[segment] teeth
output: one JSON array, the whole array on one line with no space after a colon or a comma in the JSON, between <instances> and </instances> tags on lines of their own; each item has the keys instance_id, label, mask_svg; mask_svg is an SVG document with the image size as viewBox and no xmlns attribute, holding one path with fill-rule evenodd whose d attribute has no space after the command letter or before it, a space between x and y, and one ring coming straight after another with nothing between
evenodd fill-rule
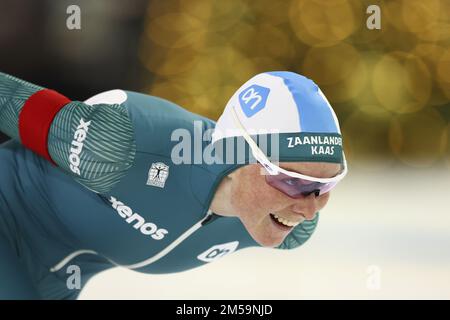
<instances>
[{"instance_id":1,"label":"teeth","mask_svg":"<svg viewBox=\"0 0 450 320\"><path fill-rule=\"evenodd\" d=\"M292 227L296 226L301 222L293 222L286 219L280 217L275 214L272 215L278 220L278 221L284 225L289 226L287 227Z\"/></svg>"}]
</instances>

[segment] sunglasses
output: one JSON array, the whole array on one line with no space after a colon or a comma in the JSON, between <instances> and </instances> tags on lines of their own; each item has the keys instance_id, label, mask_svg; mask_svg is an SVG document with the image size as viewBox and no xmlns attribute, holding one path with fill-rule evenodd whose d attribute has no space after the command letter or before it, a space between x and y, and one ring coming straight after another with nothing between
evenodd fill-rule
<instances>
[{"instance_id":1,"label":"sunglasses","mask_svg":"<svg viewBox=\"0 0 450 320\"><path fill-rule=\"evenodd\" d=\"M343 158L342 171L335 176L330 178L318 178L302 174L284 169L276 165L270 161L256 143L250 136L240 121L233 107L233 116L237 125L241 130L244 138L249 145L252 153L255 158L265 170L265 180L267 184L292 198L296 199L308 196L313 193L314 193L316 197L328 192L336 186L338 182L344 178L347 173L347 163L345 158L345 154L343 154Z\"/></svg>"}]
</instances>

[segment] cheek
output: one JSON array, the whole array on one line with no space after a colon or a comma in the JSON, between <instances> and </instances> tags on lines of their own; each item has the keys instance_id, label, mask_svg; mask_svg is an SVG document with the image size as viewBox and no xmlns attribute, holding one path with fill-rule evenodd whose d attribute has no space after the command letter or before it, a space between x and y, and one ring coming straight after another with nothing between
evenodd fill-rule
<instances>
[{"instance_id":1,"label":"cheek","mask_svg":"<svg viewBox=\"0 0 450 320\"><path fill-rule=\"evenodd\" d=\"M265 183L264 177L254 176L252 177L248 176L245 179L241 179L240 182L232 185L232 196L231 201L233 208L243 223L247 230L256 241L263 246L273 247L274 245L278 245L283 241L286 234L274 231L272 223L268 214L284 208L288 205L285 196Z\"/></svg>"},{"instance_id":2,"label":"cheek","mask_svg":"<svg viewBox=\"0 0 450 320\"><path fill-rule=\"evenodd\" d=\"M263 177L255 176L257 177L249 177L241 181L232 188L232 204L242 218L248 215L256 216L264 216L279 207L280 200L276 190L266 184Z\"/></svg>"},{"instance_id":3,"label":"cheek","mask_svg":"<svg viewBox=\"0 0 450 320\"><path fill-rule=\"evenodd\" d=\"M325 194L321 197L320 197L317 205L318 207L318 211L319 211L324 208L328 201L330 197L330 192L329 192Z\"/></svg>"}]
</instances>

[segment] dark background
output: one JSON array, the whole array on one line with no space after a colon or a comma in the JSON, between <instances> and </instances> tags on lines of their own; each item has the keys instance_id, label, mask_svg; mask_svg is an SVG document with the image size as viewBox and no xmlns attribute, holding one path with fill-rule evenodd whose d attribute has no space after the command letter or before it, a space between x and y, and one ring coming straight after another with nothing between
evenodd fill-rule
<instances>
[{"instance_id":1,"label":"dark background","mask_svg":"<svg viewBox=\"0 0 450 320\"><path fill-rule=\"evenodd\" d=\"M144 20L147 1L120 1L114 0L100 1L0 0L0 71L39 85L56 90L73 100L84 100L100 92L116 88L120 88L139 91L143 72L137 59L138 42ZM66 26L67 8L71 4L78 4L82 9L82 30L68 30ZM0 133L0 143L8 138Z\"/></svg>"}]
</instances>

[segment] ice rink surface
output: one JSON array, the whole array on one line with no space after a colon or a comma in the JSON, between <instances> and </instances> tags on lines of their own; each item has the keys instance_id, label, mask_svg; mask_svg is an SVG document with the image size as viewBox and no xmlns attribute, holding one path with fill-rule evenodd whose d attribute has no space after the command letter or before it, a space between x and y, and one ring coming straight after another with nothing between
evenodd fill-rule
<instances>
[{"instance_id":1,"label":"ice rink surface","mask_svg":"<svg viewBox=\"0 0 450 320\"><path fill-rule=\"evenodd\" d=\"M364 166L353 168L345 179L332 193L329 203L322 212L320 222L315 234L303 247L290 251L259 248L244 249L211 264L178 274L158 275L148 275L117 268L101 273L92 279L81 294L80 299L314 299L450 299L450 166L445 166L429 169L415 169L389 166L383 167Z\"/></svg>"}]
</instances>

